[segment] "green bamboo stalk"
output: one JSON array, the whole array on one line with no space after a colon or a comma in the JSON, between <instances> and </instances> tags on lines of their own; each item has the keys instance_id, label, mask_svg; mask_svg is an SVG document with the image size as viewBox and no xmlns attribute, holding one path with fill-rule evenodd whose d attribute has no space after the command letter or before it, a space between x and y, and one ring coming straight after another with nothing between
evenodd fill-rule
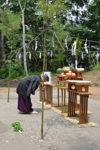
<instances>
[{"instance_id":1,"label":"green bamboo stalk","mask_svg":"<svg viewBox=\"0 0 100 150\"><path fill-rule=\"evenodd\" d=\"M43 135L44 125L44 96L45 92L44 89L45 91L44 86L44 77L45 63L46 52L45 41L45 31L44 34L44 38L43 36L44 42L43 40L44 44L43 55L44 56L43 59L43 76L42 89L42 109L41 122L41 139L43 139Z\"/></svg>"},{"instance_id":2,"label":"green bamboo stalk","mask_svg":"<svg viewBox=\"0 0 100 150\"><path fill-rule=\"evenodd\" d=\"M9 71L8 84L8 91L7 102L9 102L10 96L10 81L11 69L11 59L12 47L12 39L11 42L11 47L10 58L10 62Z\"/></svg>"},{"instance_id":3,"label":"green bamboo stalk","mask_svg":"<svg viewBox=\"0 0 100 150\"><path fill-rule=\"evenodd\" d=\"M41 122L41 139L43 139L43 135L44 127L44 85L42 83L42 109Z\"/></svg>"},{"instance_id":4,"label":"green bamboo stalk","mask_svg":"<svg viewBox=\"0 0 100 150\"><path fill-rule=\"evenodd\" d=\"M8 79L8 91L7 102L9 102L10 94L10 81Z\"/></svg>"}]
</instances>

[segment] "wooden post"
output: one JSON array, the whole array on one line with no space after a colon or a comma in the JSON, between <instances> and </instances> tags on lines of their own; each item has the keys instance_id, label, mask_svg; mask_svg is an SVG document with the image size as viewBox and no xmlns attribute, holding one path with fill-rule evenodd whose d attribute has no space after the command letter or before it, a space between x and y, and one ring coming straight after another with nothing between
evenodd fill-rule
<instances>
[{"instance_id":1,"label":"wooden post","mask_svg":"<svg viewBox=\"0 0 100 150\"><path fill-rule=\"evenodd\" d=\"M42 109L41 122L41 139L43 139L43 134L44 122L44 84L42 82Z\"/></svg>"}]
</instances>

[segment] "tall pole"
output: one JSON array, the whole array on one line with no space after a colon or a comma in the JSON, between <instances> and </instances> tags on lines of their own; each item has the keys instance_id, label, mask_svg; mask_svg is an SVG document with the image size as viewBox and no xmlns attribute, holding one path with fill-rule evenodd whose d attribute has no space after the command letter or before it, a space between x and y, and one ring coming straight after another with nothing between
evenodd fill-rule
<instances>
[{"instance_id":1,"label":"tall pole","mask_svg":"<svg viewBox=\"0 0 100 150\"><path fill-rule=\"evenodd\" d=\"M45 63L46 59L45 61L46 53L46 46L45 37L44 24L43 25L43 32L44 30L43 34L44 32L43 41L43 76L42 89L42 109L41 122L41 139L43 139L43 135L44 125L44 100L45 96L44 98L45 93L44 80L44 73L45 67Z\"/></svg>"},{"instance_id":2,"label":"tall pole","mask_svg":"<svg viewBox=\"0 0 100 150\"><path fill-rule=\"evenodd\" d=\"M24 69L26 73L26 75L28 75L27 66L26 52L25 39L25 21L24 17L25 13L24 15L25 10L25 6L26 2L25 1L23 9L20 1L21 0L18 0L19 5L22 13L22 23L23 37L23 53L24 59L23 57L24 63Z\"/></svg>"}]
</instances>

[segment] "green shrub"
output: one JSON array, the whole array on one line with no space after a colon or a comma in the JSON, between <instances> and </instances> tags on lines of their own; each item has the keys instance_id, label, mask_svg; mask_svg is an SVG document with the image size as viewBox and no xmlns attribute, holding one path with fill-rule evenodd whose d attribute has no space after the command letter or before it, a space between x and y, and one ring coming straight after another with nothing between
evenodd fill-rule
<instances>
[{"instance_id":1,"label":"green shrub","mask_svg":"<svg viewBox=\"0 0 100 150\"><path fill-rule=\"evenodd\" d=\"M11 66L10 79L13 79L18 77L21 76L25 75L25 72L22 66L18 64L12 64Z\"/></svg>"},{"instance_id":2,"label":"green shrub","mask_svg":"<svg viewBox=\"0 0 100 150\"><path fill-rule=\"evenodd\" d=\"M4 66L4 67L0 69L0 79L4 79L8 77L9 70L8 66Z\"/></svg>"},{"instance_id":3,"label":"green shrub","mask_svg":"<svg viewBox=\"0 0 100 150\"><path fill-rule=\"evenodd\" d=\"M15 63L11 64L11 68L9 64L5 65L4 67L0 69L0 78L3 79L8 78L9 76L9 69L10 67L10 79L18 78L18 77L26 75L25 74L25 72L22 66L18 64L13 64Z\"/></svg>"},{"instance_id":4,"label":"green shrub","mask_svg":"<svg viewBox=\"0 0 100 150\"><path fill-rule=\"evenodd\" d=\"M97 65L92 68L94 70L100 70L100 64Z\"/></svg>"}]
</instances>

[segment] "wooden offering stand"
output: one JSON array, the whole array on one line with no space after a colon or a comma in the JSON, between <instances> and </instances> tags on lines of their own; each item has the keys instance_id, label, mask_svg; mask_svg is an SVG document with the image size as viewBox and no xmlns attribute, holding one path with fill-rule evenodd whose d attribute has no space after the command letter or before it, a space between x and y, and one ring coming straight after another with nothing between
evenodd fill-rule
<instances>
[{"instance_id":1,"label":"wooden offering stand","mask_svg":"<svg viewBox=\"0 0 100 150\"><path fill-rule=\"evenodd\" d=\"M75 79L75 75L71 74L73 73L69 74L65 74L69 72L69 70L67 70L63 72L65 73L63 74L56 74L57 78L57 84L63 83L61 84L64 84L60 87L57 87L57 91L58 95L57 93L58 97L58 105L56 106L60 106L59 102L60 98L60 94L59 90L61 89L61 94L62 108L62 113L63 111L63 94L64 96L64 105L65 105L66 91L67 90L66 83L67 83L66 80L71 80Z\"/></svg>"},{"instance_id":2,"label":"wooden offering stand","mask_svg":"<svg viewBox=\"0 0 100 150\"><path fill-rule=\"evenodd\" d=\"M53 86L54 88L55 84L44 84L44 96L43 93L42 84L41 82L39 86L40 96L40 101L42 101L43 96L44 98L44 100L46 104L50 104L52 108L53 104Z\"/></svg>"},{"instance_id":3,"label":"wooden offering stand","mask_svg":"<svg viewBox=\"0 0 100 150\"><path fill-rule=\"evenodd\" d=\"M87 118L88 112L88 98L90 94L89 91L89 87L91 83L90 81L74 80L67 80L68 84L68 117L73 117L77 115L79 118L79 124L89 123L88 122L88 116ZM76 112L77 98L77 94L79 97L79 116Z\"/></svg>"},{"instance_id":4,"label":"wooden offering stand","mask_svg":"<svg viewBox=\"0 0 100 150\"><path fill-rule=\"evenodd\" d=\"M57 83L59 83L60 81L64 81L62 82L66 81L66 75L64 74L56 74L57 78Z\"/></svg>"},{"instance_id":5,"label":"wooden offering stand","mask_svg":"<svg viewBox=\"0 0 100 150\"><path fill-rule=\"evenodd\" d=\"M59 82L63 83L64 88L66 85L66 78L67 80L66 75L58 74L56 74L57 78L57 84L61 83ZM59 99L60 95L59 97L60 93L59 95L59 89L61 88L57 87L57 91L58 101L58 105L56 106L61 106L59 105L59 101L60 97ZM65 91L64 93L64 97L66 95Z\"/></svg>"},{"instance_id":6,"label":"wooden offering stand","mask_svg":"<svg viewBox=\"0 0 100 150\"><path fill-rule=\"evenodd\" d=\"M60 89L61 91L61 101L62 113L63 111L63 106L67 105L65 104L66 94L66 93L68 89L66 85L68 79L69 80L83 80L82 73L84 70L85 69L80 69L78 70L73 70L73 72L69 70L63 70L63 74L56 74L57 78L57 82L59 85L60 82L64 84L62 86L57 88L58 96L58 107L60 104L59 105L60 94Z\"/></svg>"},{"instance_id":7,"label":"wooden offering stand","mask_svg":"<svg viewBox=\"0 0 100 150\"><path fill-rule=\"evenodd\" d=\"M68 80L72 79L77 80L83 80L83 74L82 76L84 69L85 68L76 68L78 69L74 69L72 72L72 74L75 73L75 76L71 75L71 72L69 76L69 74L70 70L63 70L65 76L66 74L68 78Z\"/></svg>"},{"instance_id":8,"label":"wooden offering stand","mask_svg":"<svg viewBox=\"0 0 100 150\"><path fill-rule=\"evenodd\" d=\"M73 72L74 73L76 74L75 80L83 80L83 75L82 74L84 70L85 69L74 69Z\"/></svg>"},{"instance_id":9,"label":"wooden offering stand","mask_svg":"<svg viewBox=\"0 0 100 150\"><path fill-rule=\"evenodd\" d=\"M68 73L70 71L68 70L63 70L64 74Z\"/></svg>"}]
</instances>

